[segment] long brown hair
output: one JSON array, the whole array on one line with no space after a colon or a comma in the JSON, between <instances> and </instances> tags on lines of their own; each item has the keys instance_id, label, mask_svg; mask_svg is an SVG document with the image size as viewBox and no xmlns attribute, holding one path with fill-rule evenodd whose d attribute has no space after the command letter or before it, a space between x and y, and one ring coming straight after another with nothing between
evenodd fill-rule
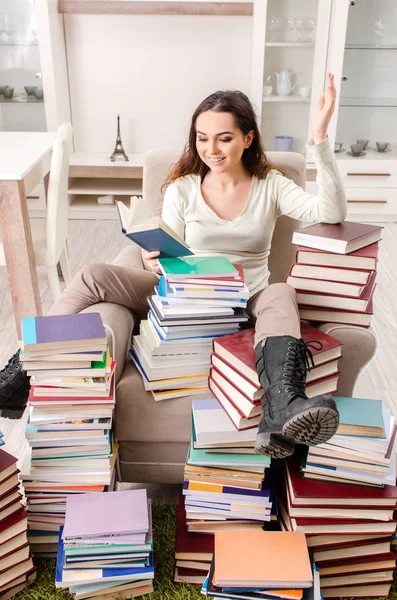
<instances>
[{"instance_id":1,"label":"long brown hair","mask_svg":"<svg viewBox=\"0 0 397 600\"><path fill-rule=\"evenodd\" d=\"M210 168L200 159L196 146L196 124L198 116L202 113L211 110L217 112L224 112L231 113L234 117L236 125L240 129L244 136L253 130L255 135L253 140L249 147L244 150L242 157L243 165L248 172L259 179L265 179L269 171L275 168L268 160L264 151L261 136L253 107L249 99L243 92L235 90L227 90L225 91L218 91L205 98L193 113L189 135L184 151L179 161L175 164L163 185L162 189L181 177L192 174L199 175L202 180Z\"/></svg>"}]
</instances>

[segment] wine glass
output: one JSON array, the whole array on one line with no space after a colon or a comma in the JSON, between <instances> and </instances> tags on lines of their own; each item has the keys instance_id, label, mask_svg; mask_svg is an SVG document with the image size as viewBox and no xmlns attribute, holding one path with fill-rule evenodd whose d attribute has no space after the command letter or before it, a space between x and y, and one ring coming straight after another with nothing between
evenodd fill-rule
<instances>
[{"instance_id":1,"label":"wine glass","mask_svg":"<svg viewBox=\"0 0 397 600\"><path fill-rule=\"evenodd\" d=\"M271 42L275 42L278 41L279 37L280 24L280 20L278 17L274 17L272 18L271 18L269 23L270 39Z\"/></svg>"},{"instance_id":2,"label":"wine glass","mask_svg":"<svg viewBox=\"0 0 397 600\"><path fill-rule=\"evenodd\" d=\"M380 45L384 32L384 25L381 19L376 19L374 24L374 28L375 34L377 40L377 44L375 45Z\"/></svg>"},{"instance_id":3,"label":"wine glass","mask_svg":"<svg viewBox=\"0 0 397 600\"><path fill-rule=\"evenodd\" d=\"M293 18L287 18L286 21L287 41L290 42L294 42L296 37L295 27L295 23Z\"/></svg>"},{"instance_id":4,"label":"wine glass","mask_svg":"<svg viewBox=\"0 0 397 600\"><path fill-rule=\"evenodd\" d=\"M304 23L304 20L301 18L299 17L295 19L295 28L297 32L297 41L300 42L302 41L302 35Z\"/></svg>"},{"instance_id":5,"label":"wine glass","mask_svg":"<svg viewBox=\"0 0 397 600\"><path fill-rule=\"evenodd\" d=\"M314 34L316 26L316 20L313 18L308 18L306 21L306 27L308 34L308 42L314 43L315 39L315 35Z\"/></svg>"}]
</instances>

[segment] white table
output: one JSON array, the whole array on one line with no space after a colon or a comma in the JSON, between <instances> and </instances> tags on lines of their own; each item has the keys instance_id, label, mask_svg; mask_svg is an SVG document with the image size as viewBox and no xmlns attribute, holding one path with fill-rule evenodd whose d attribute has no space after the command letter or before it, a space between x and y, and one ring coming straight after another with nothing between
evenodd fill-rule
<instances>
[{"instance_id":1,"label":"white table","mask_svg":"<svg viewBox=\"0 0 397 600\"><path fill-rule=\"evenodd\" d=\"M55 133L37 132L0 132L0 230L2 237L15 319L19 336L21 332L21 318L27 316L36 316L41 315L42 311L30 225L26 196L50 171L51 151Z\"/></svg>"}]
</instances>

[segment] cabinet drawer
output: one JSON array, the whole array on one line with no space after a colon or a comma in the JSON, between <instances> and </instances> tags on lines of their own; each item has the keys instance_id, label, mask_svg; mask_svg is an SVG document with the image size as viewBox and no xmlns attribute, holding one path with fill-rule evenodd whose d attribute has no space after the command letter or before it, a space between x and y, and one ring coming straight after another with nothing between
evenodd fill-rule
<instances>
[{"instance_id":1,"label":"cabinet drawer","mask_svg":"<svg viewBox=\"0 0 397 600\"><path fill-rule=\"evenodd\" d=\"M391 188L392 187L397 187L397 161L391 160L384 161L374 160L364 160L356 159L355 161L347 160L337 160L338 167L343 183L345 187L370 187L374 188L383 187Z\"/></svg>"},{"instance_id":2,"label":"cabinet drawer","mask_svg":"<svg viewBox=\"0 0 397 600\"><path fill-rule=\"evenodd\" d=\"M38 210L46 210L44 183L40 183L27 195L27 200L29 212L32 212Z\"/></svg>"},{"instance_id":3,"label":"cabinet drawer","mask_svg":"<svg viewBox=\"0 0 397 600\"><path fill-rule=\"evenodd\" d=\"M345 189L348 206L348 215L360 214L371 215L388 215L393 214L397 216L397 189L393 188L355 188L351 187Z\"/></svg>"}]
</instances>

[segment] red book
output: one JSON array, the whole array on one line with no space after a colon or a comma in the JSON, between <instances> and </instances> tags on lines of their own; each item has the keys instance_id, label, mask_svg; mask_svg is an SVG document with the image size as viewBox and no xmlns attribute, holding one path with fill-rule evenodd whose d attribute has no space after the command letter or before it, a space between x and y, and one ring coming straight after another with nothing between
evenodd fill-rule
<instances>
[{"instance_id":1,"label":"red book","mask_svg":"<svg viewBox=\"0 0 397 600\"><path fill-rule=\"evenodd\" d=\"M336 224L331 224L317 223L294 231L292 239L292 243L301 246L309 247L339 254L347 254L369 245L376 243L381 239L382 226L378 226L355 222L343 221L342 223Z\"/></svg>"},{"instance_id":2,"label":"red book","mask_svg":"<svg viewBox=\"0 0 397 600\"><path fill-rule=\"evenodd\" d=\"M196 570L188 568L176 566L174 574L174 583L187 583L197 585L201 585L203 584L208 573L209 568L205 570Z\"/></svg>"},{"instance_id":3,"label":"red book","mask_svg":"<svg viewBox=\"0 0 397 600\"><path fill-rule=\"evenodd\" d=\"M27 527L27 513L22 509L15 513L2 522L0 524L0 545L7 542L8 540L24 531L26 531Z\"/></svg>"},{"instance_id":4,"label":"red book","mask_svg":"<svg viewBox=\"0 0 397 600\"><path fill-rule=\"evenodd\" d=\"M335 310L342 310L352 312L365 312L368 308L369 302L371 301L375 289L376 273L374 272L360 298L357 298L320 293L311 292L309 291L303 292L297 291L297 300L299 307L316 307L329 308Z\"/></svg>"},{"instance_id":5,"label":"red book","mask_svg":"<svg viewBox=\"0 0 397 600\"><path fill-rule=\"evenodd\" d=\"M260 400L258 400L254 403L247 398L244 394L242 394L238 388L226 378L222 374L220 371L213 366L210 370L210 377L218 386L234 406L240 415L248 419L260 415L261 411Z\"/></svg>"},{"instance_id":6,"label":"red book","mask_svg":"<svg viewBox=\"0 0 397 600\"><path fill-rule=\"evenodd\" d=\"M0 485L0 501L7 495L12 492L19 488L19 480L18 475L19 471L17 469L13 474L3 481Z\"/></svg>"},{"instance_id":7,"label":"red book","mask_svg":"<svg viewBox=\"0 0 397 600\"><path fill-rule=\"evenodd\" d=\"M237 371L255 385L259 385L255 363L254 334L254 329L250 328L225 336L220 337L213 340L213 351ZM341 349L342 343L308 324L301 322L301 336L304 341L308 342L314 340L321 342L323 349L310 348L313 354L314 365L317 366L335 359L341 357L342 353Z\"/></svg>"},{"instance_id":8,"label":"red book","mask_svg":"<svg viewBox=\"0 0 397 600\"><path fill-rule=\"evenodd\" d=\"M299 307L300 318L311 321L347 324L369 327L371 323L371 317L373 314L373 302L371 298L365 311L361 313L318 307L308 307L301 305Z\"/></svg>"},{"instance_id":9,"label":"red book","mask_svg":"<svg viewBox=\"0 0 397 600\"><path fill-rule=\"evenodd\" d=\"M286 277L285 282L296 290L341 296L345 297L360 298L365 291L367 283L368 282L360 284L329 280L311 277L312 273L307 277L303 276L292 276L292 271L295 265L292 265L289 273Z\"/></svg>"},{"instance_id":10,"label":"red book","mask_svg":"<svg viewBox=\"0 0 397 600\"><path fill-rule=\"evenodd\" d=\"M179 499L177 517L177 526L175 552L175 558L183 560L211 561L214 550L214 538L212 534L204 534L198 535L188 532L186 522L185 503L185 499L182 494Z\"/></svg>"},{"instance_id":11,"label":"red book","mask_svg":"<svg viewBox=\"0 0 397 600\"><path fill-rule=\"evenodd\" d=\"M8 520L9 517L22 510L22 506L20 500L20 495L19 498L2 510L0 512L0 524L5 521Z\"/></svg>"},{"instance_id":12,"label":"red book","mask_svg":"<svg viewBox=\"0 0 397 600\"><path fill-rule=\"evenodd\" d=\"M309 480L305 479L300 471L301 457L297 452L286 460L286 465L287 483L292 506L334 506L371 507L388 507L395 508L397 504L397 486L390 486L388 485L383 488L378 488L359 486L347 483L343 485L336 483L323 481Z\"/></svg>"},{"instance_id":13,"label":"red book","mask_svg":"<svg viewBox=\"0 0 397 600\"><path fill-rule=\"evenodd\" d=\"M236 407L215 381L210 376L208 380L208 386L223 408L238 431L257 427L260 419L260 414L259 414L248 419Z\"/></svg>"},{"instance_id":14,"label":"red book","mask_svg":"<svg viewBox=\"0 0 397 600\"><path fill-rule=\"evenodd\" d=\"M17 462L17 458L8 453L4 450L0 448L0 483L2 483L8 478L12 475L17 472L17 468L16 464Z\"/></svg>"},{"instance_id":15,"label":"red book","mask_svg":"<svg viewBox=\"0 0 397 600\"><path fill-rule=\"evenodd\" d=\"M306 247L298 247L296 254L296 263L301 264L351 269L364 270L376 270L379 248L378 243L375 243L348 254L342 255Z\"/></svg>"},{"instance_id":16,"label":"red book","mask_svg":"<svg viewBox=\"0 0 397 600\"><path fill-rule=\"evenodd\" d=\"M391 551L387 553L373 556L367 556L351 558L348 558L330 563L323 562L321 570L321 576L327 576L336 573L352 573L369 572L383 569L387 570L395 568L397 555Z\"/></svg>"},{"instance_id":17,"label":"red book","mask_svg":"<svg viewBox=\"0 0 397 600\"><path fill-rule=\"evenodd\" d=\"M315 550L314 553L314 557L318 565L325 563L323 562L331 563L349 558L354 558L362 556L372 556L381 555L390 552L390 535L386 541L378 541L374 543L362 544L356 544L353 546L347 546L338 548Z\"/></svg>"},{"instance_id":18,"label":"red book","mask_svg":"<svg viewBox=\"0 0 397 600\"><path fill-rule=\"evenodd\" d=\"M366 285L372 272L373 271L356 270L344 268L327 267L312 265L302 265L295 262L291 266L289 273L293 278L303 278L311 280L319 280L325 282L334 282L359 285Z\"/></svg>"}]
</instances>

